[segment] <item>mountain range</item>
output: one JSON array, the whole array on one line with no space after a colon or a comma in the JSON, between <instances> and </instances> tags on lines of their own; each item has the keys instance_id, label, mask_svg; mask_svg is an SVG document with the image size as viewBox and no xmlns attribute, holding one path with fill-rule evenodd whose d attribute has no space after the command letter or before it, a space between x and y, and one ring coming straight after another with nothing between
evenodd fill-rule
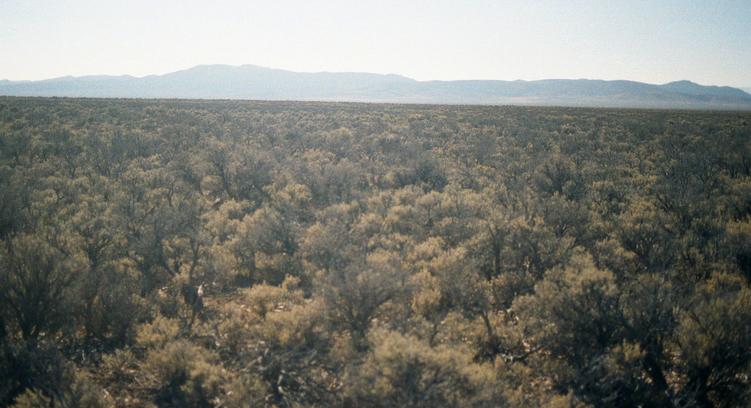
<instances>
[{"instance_id":1,"label":"mountain range","mask_svg":"<svg viewBox=\"0 0 751 408\"><path fill-rule=\"evenodd\" d=\"M74 77L69 76L39 81L0 81L0 95L19 96L221 99L296 100L446 104L500 104L646 108L713 109L751 110L751 94L737 88L701 85L688 81L679 81L658 85L625 80L553 79L529 81L473 80L439 81L419 81L401 75L341 72L337 73L326 72L308 73L268 68L252 65L202 65L166 74L140 77L103 75Z\"/></svg>"}]
</instances>

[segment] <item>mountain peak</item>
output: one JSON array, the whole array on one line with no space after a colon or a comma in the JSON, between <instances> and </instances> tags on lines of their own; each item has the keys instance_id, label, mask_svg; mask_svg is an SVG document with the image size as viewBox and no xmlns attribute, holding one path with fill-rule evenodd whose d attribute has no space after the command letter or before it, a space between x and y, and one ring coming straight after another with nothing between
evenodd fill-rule
<instances>
[{"instance_id":1,"label":"mountain peak","mask_svg":"<svg viewBox=\"0 0 751 408\"><path fill-rule=\"evenodd\" d=\"M679 81L675 81L669 82L663 85L672 85L691 86L702 86L690 80L677 80Z\"/></svg>"},{"instance_id":2,"label":"mountain peak","mask_svg":"<svg viewBox=\"0 0 751 408\"><path fill-rule=\"evenodd\" d=\"M378 74L358 72L297 72L249 64L239 65L207 64L165 74L141 77L113 76L65 77L42 81L0 81L0 95L143 98L234 99L342 101L450 104L503 104L611 107L717 109L734 109L751 110L751 95L732 87L704 86L685 79L657 85L624 80L609 81L593 79L553 79L529 81L468 80L452 81L419 81L397 74Z\"/></svg>"},{"instance_id":3,"label":"mountain peak","mask_svg":"<svg viewBox=\"0 0 751 408\"><path fill-rule=\"evenodd\" d=\"M660 86L664 89L680 93L697 96L714 97L747 98L751 96L739 89L725 86L707 86L698 84L688 80L670 82Z\"/></svg>"}]
</instances>

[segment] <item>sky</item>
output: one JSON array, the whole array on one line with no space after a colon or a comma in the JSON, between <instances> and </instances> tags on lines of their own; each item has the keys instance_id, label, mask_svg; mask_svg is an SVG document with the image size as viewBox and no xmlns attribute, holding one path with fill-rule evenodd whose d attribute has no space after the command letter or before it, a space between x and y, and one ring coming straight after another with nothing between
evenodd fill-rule
<instances>
[{"instance_id":1,"label":"sky","mask_svg":"<svg viewBox=\"0 0 751 408\"><path fill-rule=\"evenodd\" d=\"M139 76L171 72L201 64L251 64L306 72L329 71L395 73L422 80L487 79L504 80L558 78L624 79L655 83L686 79L705 84L751 87L751 0L724 1L663 0L592 0L507 1L499 0L272 0L266 1L242 0L134 0L122 1L92 0L0 0L0 79L33 80L70 75L106 74Z\"/></svg>"}]
</instances>

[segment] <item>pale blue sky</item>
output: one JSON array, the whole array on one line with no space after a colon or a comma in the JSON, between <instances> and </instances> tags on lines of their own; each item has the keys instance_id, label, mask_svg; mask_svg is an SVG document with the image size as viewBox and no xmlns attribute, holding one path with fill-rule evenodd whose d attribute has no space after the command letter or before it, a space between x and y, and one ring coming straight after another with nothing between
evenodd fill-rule
<instances>
[{"instance_id":1,"label":"pale blue sky","mask_svg":"<svg viewBox=\"0 0 751 408\"><path fill-rule=\"evenodd\" d=\"M638 0L590 1L410 0L252 1L129 0L125 1L83 0L0 0L0 79L39 79L67 75L164 73L201 64L252 64L301 71L358 71L401 74L418 79L505 79L578 78L627 79L656 83L687 79L701 83L751 87L751 0L723 1L644 1Z\"/></svg>"}]
</instances>

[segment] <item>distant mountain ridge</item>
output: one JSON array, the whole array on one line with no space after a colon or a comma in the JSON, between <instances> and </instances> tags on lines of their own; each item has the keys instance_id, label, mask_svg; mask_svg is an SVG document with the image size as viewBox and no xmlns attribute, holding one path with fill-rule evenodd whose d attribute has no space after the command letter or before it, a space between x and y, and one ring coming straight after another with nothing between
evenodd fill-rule
<instances>
[{"instance_id":1,"label":"distant mountain ridge","mask_svg":"<svg viewBox=\"0 0 751 408\"><path fill-rule=\"evenodd\" d=\"M751 94L737 88L701 85L688 81L679 81L658 85L623 80L553 79L531 81L471 80L445 81L418 81L401 75L348 72L327 72L307 73L268 68L252 65L202 65L162 75L151 75L143 77L98 75L77 77L70 76L38 81L0 81L0 95L25 96L220 99L299 100L448 104L505 104L653 108L716 109L751 110Z\"/></svg>"}]
</instances>

